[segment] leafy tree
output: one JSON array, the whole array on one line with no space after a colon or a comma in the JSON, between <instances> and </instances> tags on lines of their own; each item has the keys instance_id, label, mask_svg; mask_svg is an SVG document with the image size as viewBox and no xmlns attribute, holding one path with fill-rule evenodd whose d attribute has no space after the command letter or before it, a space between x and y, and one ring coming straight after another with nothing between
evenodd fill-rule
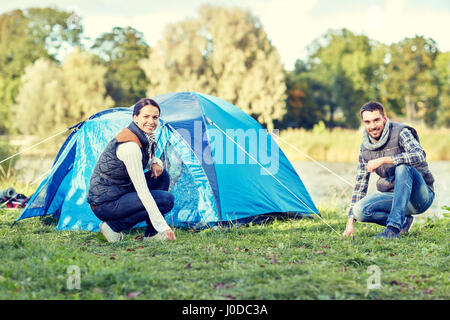
<instances>
[{"instance_id":1,"label":"leafy tree","mask_svg":"<svg viewBox=\"0 0 450 320\"><path fill-rule=\"evenodd\" d=\"M15 116L15 123L19 131L26 134L31 134L42 135L63 128L65 123L64 119L66 104L62 71L55 62L44 58L40 58L31 65L26 68L25 72L17 99L17 103L13 108L13 113Z\"/></svg>"},{"instance_id":2,"label":"leafy tree","mask_svg":"<svg viewBox=\"0 0 450 320\"><path fill-rule=\"evenodd\" d=\"M175 91L197 91L218 96L236 105L268 127L272 129L274 120L281 120L286 110L284 101L286 87L284 81L283 67L277 50L270 42L258 19L249 12L238 8L225 8L216 6L206 5L199 8L199 18L189 18L166 27L163 39L151 53L149 58L142 61L141 66L150 80L150 84L147 91L149 96L157 94Z\"/></svg>"},{"instance_id":3,"label":"leafy tree","mask_svg":"<svg viewBox=\"0 0 450 320\"><path fill-rule=\"evenodd\" d=\"M435 67L439 83L439 90L440 94L439 101L439 107L437 113L437 123L446 127L450 127L450 52L440 52L437 57L435 63Z\"/></svg>"},{"instance_id":4,"label":"leafy tree","mask_svg":"<svg viewBox=\"0 0 450 320\"><path fill-rule=\"evenodd\" d=\"M10 107L13 104L18 93L22 75L24 74L25 68L40 58L56 60L60 49L66 49L79 43L82 27L74 29L69 26L67 22L72 13L50 8L31 8L24 10L15 10L0 15L0 134L14 130Z\"/></svg>"},{"instance_id":5,"label":"leafy tree","mask_svg":"<svg viewBox=\"0 0 450 320\"><path fill-rule=\"evenodd\" d=\"M287 112L284 117L283 122L284 126L303 127L307 129L312 129L315 124L322 120L325 120L326 114L326 109L329 99L328 92L320 82L315 80L313 76L308 71L307 66L302 60L297 60L294 70L286 73L287 98L286 102Z\"/></svg>"},{"instance_id":6,"label":"leafy tree","mask_svg":"<svg viewBox=\"0 0 450 320\"><path fill-rule=\"evenodd\" d=\"M42 58L26 68L16 103L13 108L16 123L20 132L27 134L34 134L42 136L65 128L85 119L93 113L112 106L113 102L110 97L105 97L104 75L107 69L95 62L95 56L90 53L84 52L77 48L74 52L67 56L62 66L58 66L56 62Z\"/></svg>"},{"instance_id":7,"label":"leafy tree","mask_svg":"<svg viewBox=\"0 0 450 320\"><path fill-rule=\"evenodd\" d=\"M100 58L101 63L108 68L105 75L106 81L106 90L108 95L112 97L116 106L129 106L133 104L140 98L144 97L146 93L148 82L145 73L139 65L139 61L148 57L149 46L147 44L142 33L131 27L122 28L116 26L111 32L103 34L97 38L91 48Z\"/></svg>"},{"instance_id":8,"label":"leafy tree","mask_svg":"<svg viewBox=\"0 0 450 320\"><path fill-rule=\"evenodd\" d=\"M316 81L322 84L322 87L329 89L330 101L327 103L330 115L329 119L329 123L332 127L335 121L334 117L336 110L341 110L345 118L346 125L352 127L359 127L358 111L362 104L368 100L372 99L378 95L377 82L380 76L379 66L383 56L381 47L364 35L357 35L346 29L340 30L331 30L314 41L309 47L310 54L307 62L311 73Z\"/></svg>"},{"instance_id":9,"label":"leafy tree","mask_svg":"<svg viewBox=\"0 0 450 320\"><path fill-rule=\"evenodd\" d=\"M97 63L94 54L84 51L77 47L65 60L62 66L63 75L67 105L65 112L65 123L69 126L77 122L85 119L92 114L106 108L113 107L113 100L106 93L104 76L107 71L105 67Z\"/></svg>"},{"instance_id":10,"label":"leafy tree","mask_svg":"<svg viewBox=\"0 0 450 320\"><path fill-rule=\"evenodd\" d=\"M4 133L11 130L12 124L9 106L13 103L20 84L20 78L26 66L40 56L47 55L43 47L37 47L27 33L26 18L21 10L15 10L11 12L0 15L0 120L0 132Z\"/></svg>"},{"instance_id":11,"label":"leafy tree","mask_svg":"<svg viewBox=\"0 0 450 320\"><path fill-rule=\"evenodd\" d=\"M65 57L60 55L62 51L66 52L70 51L76 46L80 46L81 36L84 28L82 24L72 25L71 20L72 16L76 13L67 11L63 11L52 8L30 8L25 10L25 15L27 19L27 31L29 35L34 42L44 47L49 56L59 61Z\"/></svg>"},{"instance_id":12,"label":"leafy tree","mask_svg":"<svg viewBox=\"0 0 450 320\"><path fill-rule=\"evenodd\" d=\"M434 69L434 64L438 53L438 49L434 40L420 36L412 38L407 38L397 43L392 44L389 48L388 62L385 68L385 78L381 85L383 97L392 107L395 112L399 114L405 114L408 121L423 119L429 124L434 124L436 117L438 99L438 79Z\"/></svg>"}]
</instances>

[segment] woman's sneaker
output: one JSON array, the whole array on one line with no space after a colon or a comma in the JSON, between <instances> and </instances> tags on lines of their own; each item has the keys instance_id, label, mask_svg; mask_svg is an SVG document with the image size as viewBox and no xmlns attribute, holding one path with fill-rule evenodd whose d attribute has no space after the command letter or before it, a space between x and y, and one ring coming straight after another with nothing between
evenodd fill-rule
<instances>
[{"instance_id":1,"label":"woman's sneaker","mask_svg":"<svg viewBox=\"0 0 450 320\"><path fill-rule=\"evenodd\" d=\"M144 237L143 240L144 241L158 240L163 241L167 240L167 238L165 234L163 233L158 233L153 236Z\"/></svg>"},{"instance_id":2,"label":"woman's sneaker","mask_svg":"<svg viewBox=\"0 0 450 320\"><path fill-rule=\"evenodd\" d=\"M415 217L411 215L407 215L405 221L405 222L400 232L403 233L408 233L414 223Z\"/></svg>"},{"instance_id":3,"label":"woman's sneaker","mask_svg":"<svg viewBox=\"0 0 450 320\"><path fill-rule=\"evenodd\" d=\"M123 237L122 233L113 231L106 222L101 222L99 226L99 228L101 232L107 240L109 242L118 242L122 240L124 238Z\"/></svg>"}]
</instances>

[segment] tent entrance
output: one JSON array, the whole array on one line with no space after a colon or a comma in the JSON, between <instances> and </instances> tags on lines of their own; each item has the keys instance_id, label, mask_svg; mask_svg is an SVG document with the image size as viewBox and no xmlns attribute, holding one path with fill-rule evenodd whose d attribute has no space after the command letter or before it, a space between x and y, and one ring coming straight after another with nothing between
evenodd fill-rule
<instances>
[{"instance_id":1,"label":"tent entrance","mask_svg":"<svg viewBox=\"0 0 450 320\"><path fill-rule=\"evenodd\" d=\"M207 228L218 223L219 218L212 190L207 177L200 163L187 143L177 132L166 127L167 130L162 130L158 144L160 151L155 155L163 161L164 167L169 173L171 181L169 191L173 193L175 200L174 207L171 212L167 213L165 217L169 224L178 227L187 227L197 229Z\"/></svg>"}]
</instances>

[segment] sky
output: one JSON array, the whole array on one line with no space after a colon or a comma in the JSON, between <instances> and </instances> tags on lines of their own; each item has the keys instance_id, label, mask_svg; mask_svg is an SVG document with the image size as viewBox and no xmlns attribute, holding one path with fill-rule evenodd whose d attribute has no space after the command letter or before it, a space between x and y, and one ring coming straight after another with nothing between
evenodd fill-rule
<instances>
[{"instance_id":1,"label":"sky","mask_svg":"<svg viewBox=\"0 0 450 320\"><path fill-rule=\"evenodd\" d=\"M133 0L20 0L14 1L0 0L0 14L18 8L55 6L60 9L73 11L82 17L82 23L84 27L84 35L93 39L117 26L123 27L130 26L143 33L149 46L155 46L159 40L166 25L183 20L187 17L197 17L197 8L206 3L215 4L228 7L235 6L250 10L252 14L259 18L272 44L277 48L284 66L288 70L292 70L297 59L305 59L308 54L307 48L310 43L324 34L330 29L346 28L357 34L365 34L370 38L388 44L399 41L405 38L420 35L434 39L441 51L450 51L450 0L323 0L161 0L149 0L145 1Z\"/></svg>"}]
</instances>

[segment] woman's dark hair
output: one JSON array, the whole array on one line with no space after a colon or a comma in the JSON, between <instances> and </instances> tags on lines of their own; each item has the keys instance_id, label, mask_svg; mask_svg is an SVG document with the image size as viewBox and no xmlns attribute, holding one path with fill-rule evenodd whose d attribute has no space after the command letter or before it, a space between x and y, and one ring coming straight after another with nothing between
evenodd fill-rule
<instances>
[{"instance_id":1,"label":"woman's dark hair","mask_svg":"<svg viewBox=\"0 0 450 320\"><path fill-rule=\"evenodd\" d=\"M360 112L361 119L364 111L367 111L372 112L378 110L383 117L385 114L383 105L380 103L372 101L366 103L361 107Z\"/></svg>"},{"instance_id":2,"label":"woman's dark hair","mask_svg":"<svg viewBox=\"0 0 450 320\"><path fill-rule=\"evenodd\" d=\"M135 105L134 104L133 115L138 115L140 111L144 106L151 105L155 107L159 110L159 113L161 113L160 107L159 106L157 102L152 99L148 98L142 98L138 101L137 101Z\"/></svg>"}]
</instances>

